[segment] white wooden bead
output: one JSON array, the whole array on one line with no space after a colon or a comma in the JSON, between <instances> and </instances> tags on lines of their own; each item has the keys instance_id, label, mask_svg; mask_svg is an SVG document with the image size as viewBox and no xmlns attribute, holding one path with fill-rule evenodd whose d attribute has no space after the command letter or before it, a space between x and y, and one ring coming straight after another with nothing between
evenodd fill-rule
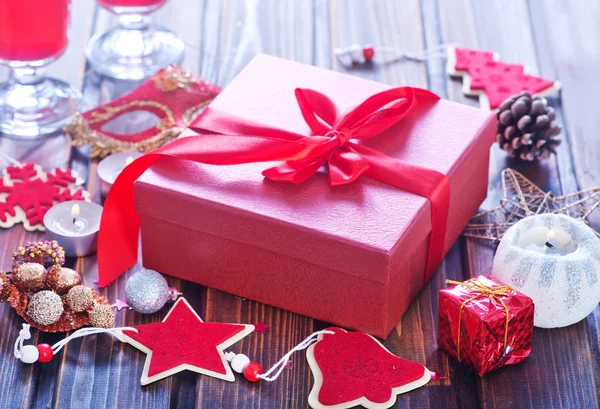
<instances>
[{"instance_id":1,"label":"white wooden bead","mask_svg":"<svg viewBox=\"0 0 600 409\"><path fill-rule=\"evenodd\" d=\"M348 52L345 48L337 47L334 49L334 53L335 55L339 55L346 54Z\"/></svg>"},{"instance_id":2,"label":"white wooden bead","mask_svg":"<svg viewBox=\"0 0 600 409\"><path fill-rule=\"evenodd\" d=\"M352 58L350 54L350 49L346 48L335 48L334 53L341 64L347 67L351 67L353 63Z\"/></svg>"},{"instance_id":3,"label":"white wooden bead","mask_svg":"<svg viewBox=\"0 0 600 409\"><path fill-rule=\"evenodd\" d=\"M32 345L25 345L21 348L21 352L22 356L21 355L20 359L22 362L30 364L34 363L38 360L39 356L39 351L36 346Z\"/></svg>"},{"instance_id":4,"label":"white wooden bead","mask_svg":"<svg viewBox=\"0 0 600 409\"><path fill-rule=\"evenodd\" d=\"M233 370L238 373L243 373L243 369L250 363L250 359L246 356L242 354L236 354L233 358L230 363Z\"/></svg>"},{"instance_id":5,"label":"white wooden bead","mask_svg":"<svg viewBox=\"0 0 600 409\"><path fill-rule=\"evenodd\" d=\"M358 44L354 44L350 46L350 54L353 62L358 63L364 63L365 59L363 51L363 47Z\"/></svg>"}]
</instances>

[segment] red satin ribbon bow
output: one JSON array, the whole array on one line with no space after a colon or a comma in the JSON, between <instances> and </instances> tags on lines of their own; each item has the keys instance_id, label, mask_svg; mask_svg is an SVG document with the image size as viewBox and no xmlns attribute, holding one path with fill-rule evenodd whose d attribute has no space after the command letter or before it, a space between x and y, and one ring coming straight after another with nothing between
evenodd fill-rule
<instances>
[{"instance_id":1,"label":"red satin ribbon bow","mask_svg":"<svg viewBox=\"0 0 600 409\"><path fill-rule=\"evenodd\" d=\"M299 183L307 179L327 162L329 170L329 181L332 186L350 183L365 174L391 185L429 199L431 203L432 227L429 243L425 281L431 276L443 258L444 243L450 196L448 180L442 173L393 158L352 140L367 139L375 136L397 123L413 109L421 98L432 101L440 99L434 94L421 88L398 87L373 95L348 113L341 116L336 106L327 96L311 89L296 89L296 98L303 116L315 136L306 136L259 124L215 110L208 107L190 128L216 133L180 138L136 160L124 169L113 185L105 202L99 235L98 250L99 285L106 286L137 261L137 251L139 228L139 216L134 210L133 182L160 157L167 156L213 165L229 165L255 162L280 161L285 163L262 171L265 177L274 181Z\"/></svg>"}]
</instances>

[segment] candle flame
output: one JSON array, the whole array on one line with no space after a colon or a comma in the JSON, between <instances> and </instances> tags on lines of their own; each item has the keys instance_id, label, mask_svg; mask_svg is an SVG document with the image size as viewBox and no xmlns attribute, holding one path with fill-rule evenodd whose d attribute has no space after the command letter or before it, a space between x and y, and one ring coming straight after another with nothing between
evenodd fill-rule
<instances>
[{"instance_id":1,"label":"candle flame","mask_svg":"<svg viewBox=\"0 0 600 409\"><path fill-rule=\"evenodd\" d=\"M129 156L126 160L126 166L127 166L133 162L134 160L135 159L131 156Z\"/></svg>"},{"instance_id":2,"label":"candle flame","mask_svg":"<svg viewBox=\"0 0 600 409\"><path fill-rule=\"evenodd\" d=\"M80 213L80 209L79 204L75 203L72 207L71 211L71 215L74 217L77 217Z\"/></svg>"},{"instance_id":3,"label":"candle flame","mask_svg":"<svg viewBox=\"0 0 600 409\"><path fill-rule=\"evenodd\" d=\"M547 236L547 240L550 240L554 238L555 234L554 230L550 229L548 232Z\"/></svg>"}]
</instances>

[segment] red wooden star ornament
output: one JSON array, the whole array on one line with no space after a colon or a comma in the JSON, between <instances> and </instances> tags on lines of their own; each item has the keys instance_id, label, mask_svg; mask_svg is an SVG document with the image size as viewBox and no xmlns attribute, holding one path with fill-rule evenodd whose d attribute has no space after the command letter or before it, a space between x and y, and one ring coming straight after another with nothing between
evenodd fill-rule
<instances>
[{"instance_id":1,"label":"red wooden star ornament","mask_svg":"<svg viewBox=\"0 0 600 409\"><path fill-rule=\"evenodd\" d=\"M231 381L235 380L233 373L225 358L224 349L239 341L254 330L254 325L204 322L196 313L184 298L179 298L162 322L136 326L138 333L128 330L121 331L120 339L147 354L140 385L145 385L167 377L184 370L188 370L220 379Z\"/></svg>"}]
</instances>

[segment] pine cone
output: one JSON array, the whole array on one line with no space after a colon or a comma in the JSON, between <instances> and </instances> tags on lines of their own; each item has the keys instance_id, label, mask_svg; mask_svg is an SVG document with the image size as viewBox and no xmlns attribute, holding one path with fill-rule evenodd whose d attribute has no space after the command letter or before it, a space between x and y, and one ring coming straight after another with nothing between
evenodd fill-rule
<instances>
[{"instance_id":1,"label":"pine cone","mask_svg":"<svg viewBox=\"0 0 600 409\"><path fill-rule=\"evenodd\" d=\"M556 154L555 147L560 144L560 140L552 138L560 133L561 127L551 122L557 117L553 108L548 106L545 98L538 96L531 97L530 93L525 91L518 95L513 96L507 99L499 106L497 114L498 119L496 140L502 149L508 152L511 157L518 157L523 160L532 161L538 159L547 159L551 153Z\"/></svg>"}]
</instances>

